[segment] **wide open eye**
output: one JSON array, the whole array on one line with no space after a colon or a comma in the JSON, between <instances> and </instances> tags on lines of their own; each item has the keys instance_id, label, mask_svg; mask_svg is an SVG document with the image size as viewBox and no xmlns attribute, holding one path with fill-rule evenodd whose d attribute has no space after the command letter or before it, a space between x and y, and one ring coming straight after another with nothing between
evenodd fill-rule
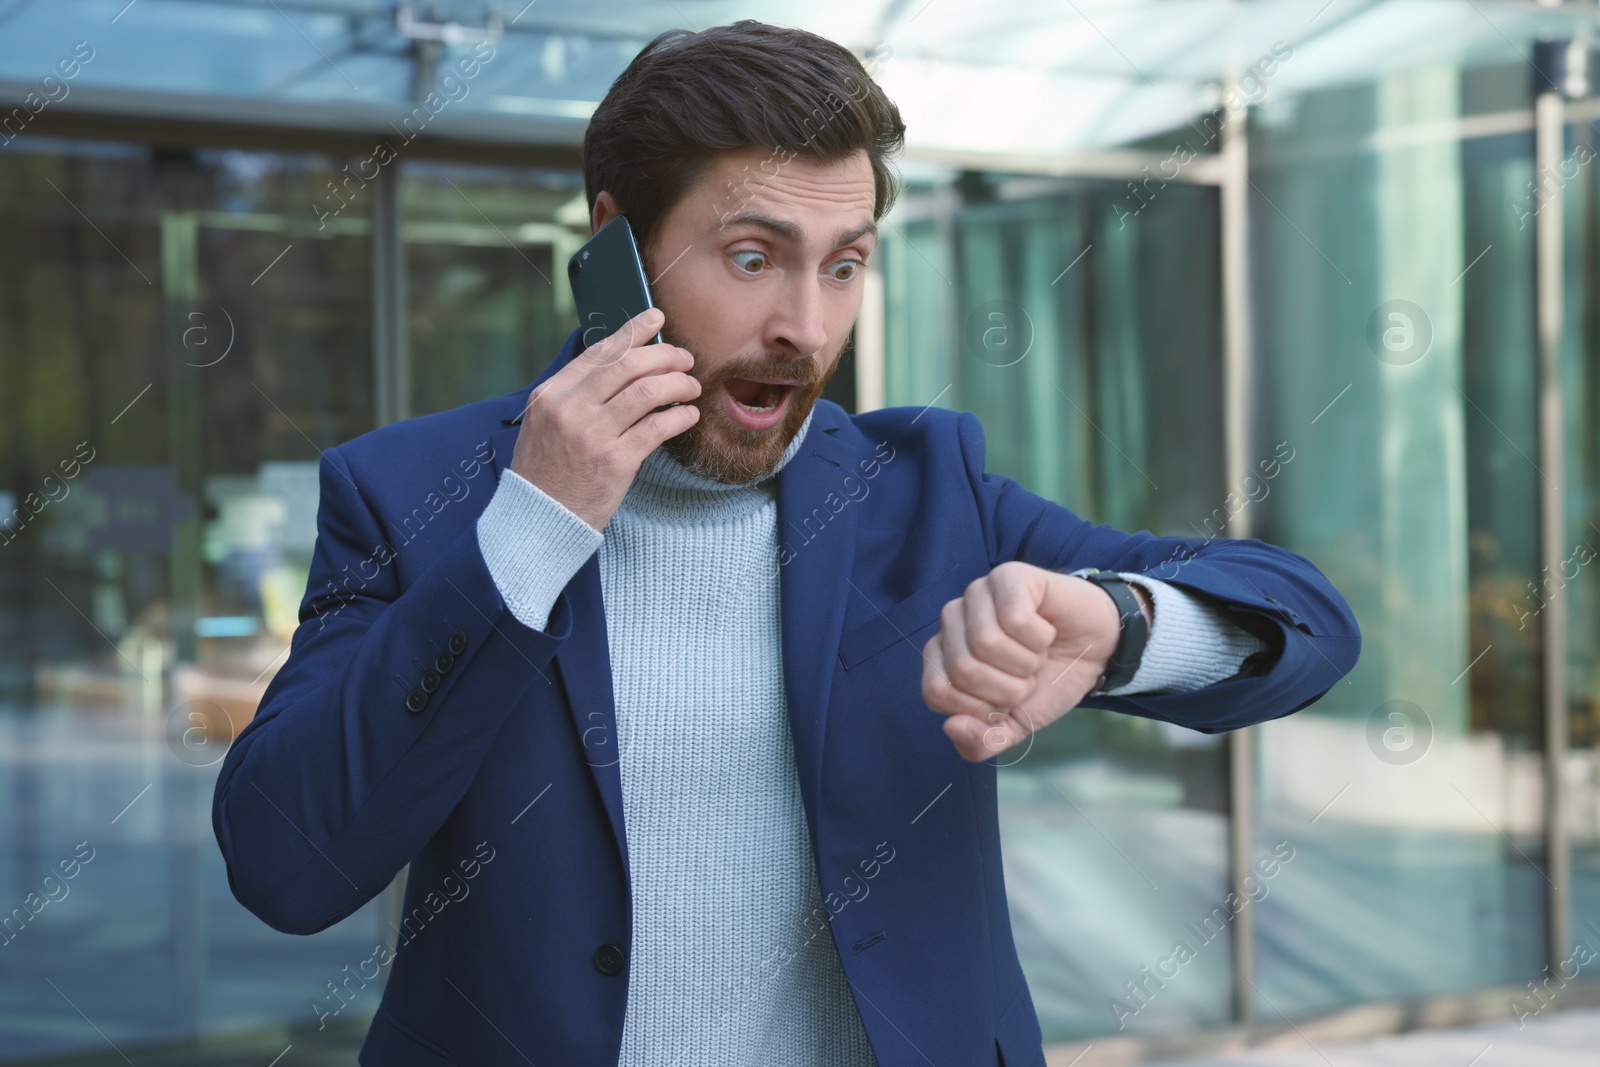
<instances>
[{"instance_id":1,"label":"wide open eye","mask_svg":"<svg viewBox=\"0 0 1600 1067\"><path fill-rule=\"evenodd\" d=\"M741 250L730 253L730 257L749 256L753 256L763 263L765 262L766 258L764 253L754 250ZM750 274L760 273L760 266L751 269L741 262L740 269Z\"/></svg>"}]
</instances>

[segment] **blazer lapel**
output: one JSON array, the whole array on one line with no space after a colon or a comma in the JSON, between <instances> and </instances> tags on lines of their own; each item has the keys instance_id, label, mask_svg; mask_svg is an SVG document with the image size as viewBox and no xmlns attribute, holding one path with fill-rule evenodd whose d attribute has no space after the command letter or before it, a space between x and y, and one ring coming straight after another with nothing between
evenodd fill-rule
<instances>
[{"instance_id":1,"label":"blazer lapel","mask_svg":"<svg viewBox=\"0 0 1600 1067\"><path fill-rule=\"evenodd\" d=\"M777 476L777 532L780 585L782 658L789 717L803 799L807 807L814 854L820 858L820 791L828 701L848 598L855 550L857 507L848 506L844 478L855 473L857 450L836 435L843 428L834 408L819 401L803 444Z\"/></svg>"},{"instance_id":2,"label":"blazer lapel","mask_svg":"<svg viewBox=\"0 0 1600 1067\"><path fill-rule=\"evenodd\" d=\"M625 832L611 668L597 550L583 565L565 588L573 615L573 632L554 659L583 754L608 815L626 876L631 880ZM491 460L497 482L501 472L510 466L527 399L533 389L560 370L580 351L580 330L575 329L547 368L530 385L507 397L500 427L490 434Z\"/></svg>"},{"instance_id":3,"label":"blazer lapel","mask_svg":"<svg viewBox=\"0 0 1600 1067\"><path fill-rule=\"evenodd\" d=\"M800 448L777 476L777 532L784 684L797 767L814 847L818 848L821 773L829 691L850 588L858 508L847 506L844 477L853 474L859 451L836 435L850 424L839 421L835 406L820 404ZM597 551L579 570L566 588L573 614L573 634L555 658L578 738L613 828L625 871L629 871L622 800L613 687ZM507 397L500 427L490 434L495 478L510 465L528 394L580 352L580 330L574 330L552 362L531 385Z\"/></svg>"}]
</instances>

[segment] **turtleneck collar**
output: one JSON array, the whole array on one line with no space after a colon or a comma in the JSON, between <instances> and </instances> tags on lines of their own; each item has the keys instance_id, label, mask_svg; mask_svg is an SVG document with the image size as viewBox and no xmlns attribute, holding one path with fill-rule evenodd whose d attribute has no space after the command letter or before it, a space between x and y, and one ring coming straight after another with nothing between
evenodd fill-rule
<instances>
[{"instance_id":1,"label":"turtleneck collar","mask_svg":"<svg viewBox=\"0 0 1600 1067\"><path fill-rule=\"evenodd\" d=\"M798 454L817 411L814 404L800 428L770 472L747 482L732 484L721 483L693 473L668 453L664 445L657 448L642 463L620 507L662 518L698 519L729 516L760 508L776 493L776 475Z\"/></svg>"}]
</instances>

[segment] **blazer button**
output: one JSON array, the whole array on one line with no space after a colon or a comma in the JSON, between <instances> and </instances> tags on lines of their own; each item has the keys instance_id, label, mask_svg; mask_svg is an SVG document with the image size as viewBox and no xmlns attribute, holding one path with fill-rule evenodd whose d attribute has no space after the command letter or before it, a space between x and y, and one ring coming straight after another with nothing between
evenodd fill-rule
<instances>
[{"instance_id":1,"label":"blazer button","mask_svg":"<svg viewBox=\"0 0 1600 1067\"><path fill-rule=\"evenodd\" d=\"M428 694L419 688L413 688L409 692L405 702L407 710L414 714L419 713L424 710L428 701Z\"/></svg>"},{"instance_id":2,"label":"blazer button","mask_svg":"<svg viewBox=\"0 0 1600 1067\"><path fill-rule=\"evenodd\" d=\"M449 672L453 666L455 661L455 657L450 651L441 651L436 657L434 669L442 675Z\"/></svg>"},{"instance_id":3,"label":"blazer button","mask_svg":"<svg viewBox=\"0 0 1600 1067\"><path fill-rule=\"evenodd\" d=\"M603 974L613 976L619 973L624 968L625 958L623 952L617 946L607 943L600 946L594 954L593 961L596 968Z\"/></svg>"},{"instance_id":4,"label":"blazer button","mask_svg":"<svg viewBox=\"0 0 1600 1067\"><path fill-rule=\"evenodd\" d=\"M449 638L448 645L449 651L455 655L460 655L467 647L467 638L464 632L457 630L452 633Z\"/></svg>"},{"instance_id":5,"label":"blazer button","mask_svg":"<svg viewBox=\"0 0 1600 1067\"><path fill-rule=\"evenodd\" d=\"M430 694L438 689L441 679L440 673L430 668L423 673L420 680L420 687L425 693Z\"/></svg>"}]
</instances>

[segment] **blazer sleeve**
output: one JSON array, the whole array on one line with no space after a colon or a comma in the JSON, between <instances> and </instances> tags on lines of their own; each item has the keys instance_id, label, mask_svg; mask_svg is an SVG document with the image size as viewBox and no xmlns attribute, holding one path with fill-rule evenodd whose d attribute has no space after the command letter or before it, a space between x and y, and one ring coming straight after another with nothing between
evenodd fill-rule
<instances>
[{"instance_id":1,"label":"blazer sleeve","mask_svg":"<svg viewBox=\"0 0 1600 1067\"><path fill-rule=\"evenodd\" d=\"M475 522L468 524L403 591L381 524L365 503L338 448L329 448L320 462L317 534L306 592L286 662L268 686L253 718L225 754L215 787L211 817L234 896L250 911L280 932L310 934L336 923L376 896L434 835L467 790L501 724L529 688L550 683L550 660L572 633L572 615L565 593L556 600L544 631L525 626L506 607L481 554ZM432 668L438 672L437 686L418 710L423 675Z\"/></svg>"},{"instance_id":2,"label":"blazer sleeve","mask_svg":"<svg viewBox=\"0 0 1600 1067\"><path fill-rule=\"evenodd\" d=\"M1177 692L1087 696L1079 704L1175 723L1204 733L1221 733L1290 714L1318 700L1355 666L1360 650L1360 630L1346 599L1308 558L1257 539L1158 537L1147 531L1131 533L1088 521L1004 476L984 472L985 442L980 422L971 412L959 412L957 424L963 462L976 499L992 567L1013 559L1063 573L1087 567L1143 573L1206 599L1240 627L1262 639L1268 647L1245 658L1236 674L1200 688Z\"/></svg>"}]
</instances>

